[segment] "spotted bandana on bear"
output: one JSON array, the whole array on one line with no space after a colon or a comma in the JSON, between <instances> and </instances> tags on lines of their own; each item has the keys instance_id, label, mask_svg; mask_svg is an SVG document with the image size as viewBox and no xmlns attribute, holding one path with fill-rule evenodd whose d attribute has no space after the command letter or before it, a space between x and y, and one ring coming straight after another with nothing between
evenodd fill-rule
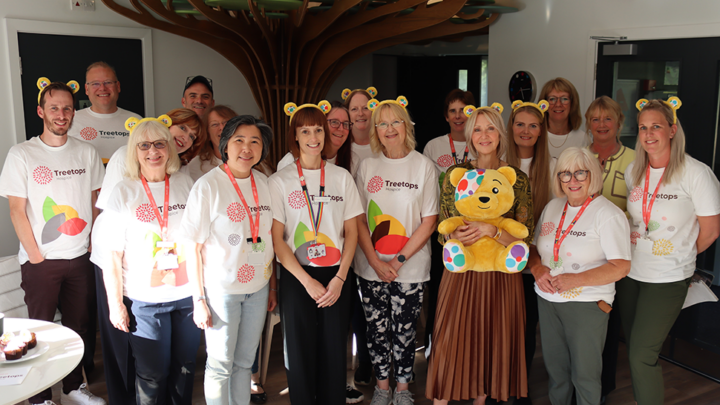
<instances>
[{"instance_id":1,"label":"spotted bandana on bear","mask_svg":"<svg viewBox=\"0 0 720 405\"><path fill-rule=\"evenodd\" d=\"M456 188L455 201L458 201L464 198L472 196L479 187L483 180L485 172L485 169L477 169L473 170L468 170L463 176Z\"/></svg>"}]
</instances>

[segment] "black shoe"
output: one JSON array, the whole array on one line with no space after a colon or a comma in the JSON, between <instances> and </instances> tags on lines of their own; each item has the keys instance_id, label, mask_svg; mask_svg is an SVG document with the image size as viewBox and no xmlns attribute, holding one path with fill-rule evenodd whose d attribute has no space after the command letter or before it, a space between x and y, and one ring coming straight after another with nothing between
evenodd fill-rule
<instances>
[{"instance_id":1,"label":"black shoe","mask_svg":"<svg viewBox=\"0 0 720 405\"><path fill-rule=\"evenodd\" d=\"M263 393L259 393L255 394L251 393L250 397L250 401L254 404L265 404L267 401L267 395L264 391ZM260 388L264 387L259 383L256 384L256 386Z\"/></svg>"},{"instance_id":2,"label":"black shoe","mask_svg":"<svg viewBox=\"0 0 720 405\"><path fill-rule=\"evenodd\" d=\"M372 363L360 363L360 364L354 375L354 381L355 385L361 385L366 386L372 383Z\"/></svg>"},{"instance_id":3,"label":"black shoe","mask_svg":"<svg viewBox=\"0 0 720 405\"><path fill-rule=\"evenodd\" d=\"M346 403L349 404L355 404L360 403L364 400L364 396L363 393L355 389L350 385L348 385L350 384L346 385Z\"/></svg>"}]
</instances>

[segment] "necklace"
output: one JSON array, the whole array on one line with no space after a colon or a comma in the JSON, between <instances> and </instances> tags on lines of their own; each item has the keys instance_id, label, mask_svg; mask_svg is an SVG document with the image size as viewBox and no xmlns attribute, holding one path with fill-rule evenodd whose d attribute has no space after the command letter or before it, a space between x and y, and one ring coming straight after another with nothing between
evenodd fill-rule
<instances>
[{"instance_id":1,"label":"necklace","mask_svg":"<svg viewBox=\"0 0 720 405\"><path fill-rule=\"evenodd\" d=\"M567 141L569 137L570 133L569 133L565 135L565 140L558 146L554 145L551 141L549 135L548 138L548 142L553 148L558 149L562 147ZM557 136L562 136L564 135L555 135ZM556 134L552 134L554 135Z\"/></svg>"}]
</instances>

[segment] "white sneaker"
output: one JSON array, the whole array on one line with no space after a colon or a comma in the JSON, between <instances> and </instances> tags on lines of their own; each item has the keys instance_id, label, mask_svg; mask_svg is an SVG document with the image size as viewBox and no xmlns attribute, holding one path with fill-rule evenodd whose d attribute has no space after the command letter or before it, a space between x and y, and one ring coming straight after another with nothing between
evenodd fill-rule
<instances>
[{"instance_id":1,"label":"white sneaker","mask_svg":"<svg viewBox=\"0 0 720 405\"><path fill-rule=\"evenodd\" d=\"M49 400L46 400L45 402L38 404L30 404L33 405L56 405L53 401Z\"/></svg>"},{"instance_id":2,"label":"white sneaker","mask_svg":"<svg viewBox=\"0 0 720 405\"><path fill-rule=\"evenodd\" d=\"M106 405L105 400L92 394L87 388L87 384L83 383L77 390L72 390L69 394L61 393L61 405Z\"/></svg>"},{"instance_id":3,"label":"white sneaker","mask_svg":"<svg viewBox=\"0 0 720 405\"><path fill-rule=\"evenodd\" d=\"M400 391L395 390L393 397L393 405L410 405L415 403L412 397L412 393L408 390Z\"/></svg>"},{"instance_id":4,"label":"white sneaker","mask_svg":"<svg viewBox=\"0 0 720 405\"><path fill-rule=\"evenodd\" d=\"M370 405L392 405L392 390L383 390L376 386L374 392Z\"/></svg>"}]
</instances>

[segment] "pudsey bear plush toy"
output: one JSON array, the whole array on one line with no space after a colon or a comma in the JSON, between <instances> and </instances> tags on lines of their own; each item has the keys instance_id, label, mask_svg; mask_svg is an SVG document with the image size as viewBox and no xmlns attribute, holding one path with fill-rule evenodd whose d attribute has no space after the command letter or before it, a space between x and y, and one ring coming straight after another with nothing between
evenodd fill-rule
<instances>
[{"instance_id":1,"label":"pudsey bear plush toy","mask_svg":"<svg viewBox=\"0 0 720 405\"><path fill-rule=\"evenodd\" d=\"M508 166L493 170L480 169L468 170L456 167L450 174L450 182L455 188L455 205L461 216L446 219L438 225L439 234L449 235L465 222L481 221L498 227L498 234L494 237L484 236L470 246L464 246L458 239L450 239L444 244L443 263L450 272L464 272L470 270L482 272L489 271L498 271L508 273L516 273L522 271L527 264L529 248L522 240L514 242L507 247L496 241L504 231L519 239L528 237L528 229L521 223L513 219L501 217L512 208L514 200L513 186L517 178L515 170Z\"/></svg>"}]
</instances>

